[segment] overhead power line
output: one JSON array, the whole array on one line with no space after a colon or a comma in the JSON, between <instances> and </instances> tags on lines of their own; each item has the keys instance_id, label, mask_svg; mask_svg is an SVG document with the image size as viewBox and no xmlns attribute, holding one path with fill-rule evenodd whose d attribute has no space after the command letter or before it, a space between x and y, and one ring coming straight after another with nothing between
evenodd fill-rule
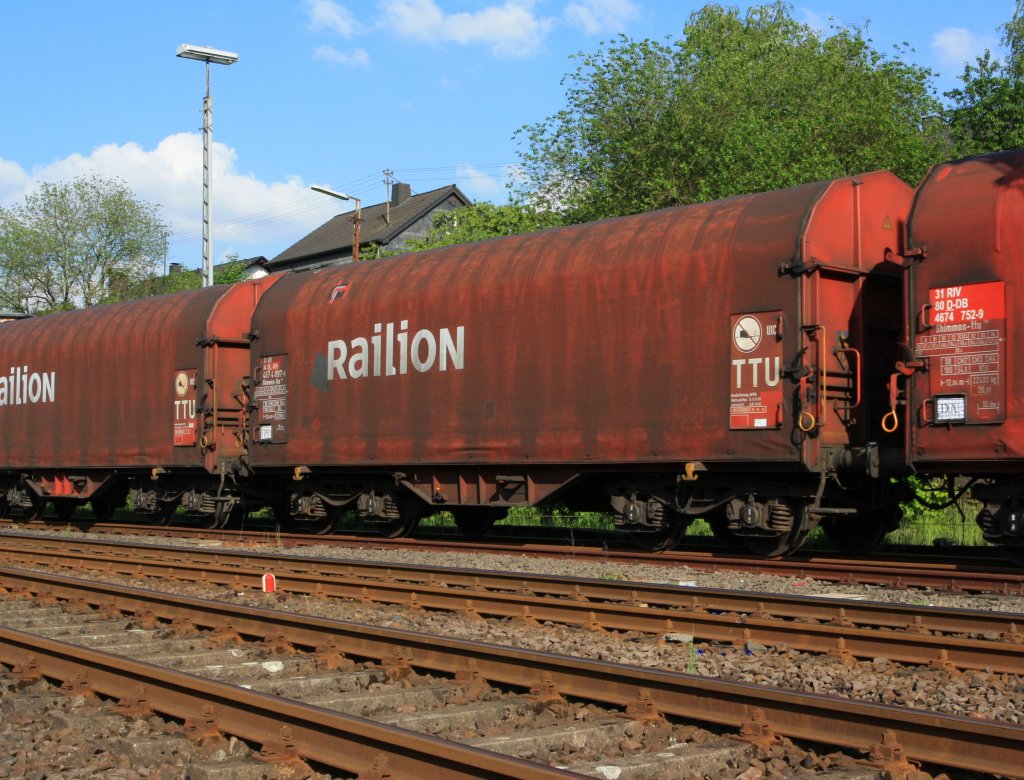
<instances>
[{"instance_id":1,"label":"overhead power line","mask_svg":"<svg viewBox=\"0 0 1024 780\"><path fill-rule=\"evenodd\" d=\"M215 222L218 234L235 234L278 221L293 218L303 214L324 209L324 200L318 196L300 198L293 202L251 213L229 220ZM452 178L472 179L479 178L493 178L482 171L507 169L516 165L512 163L490 163L486 164L467 164L397 169L393 172L394 180L406 183L419 183L435 182L444 177L410 176L406 174L419 174L449 172ZM343 190L357 196L368 195L380 186L380 171L335 185ZM202 235L201 228L173 232L169 240L171 246L200 240Z\"/></svg>"}]
</instances>

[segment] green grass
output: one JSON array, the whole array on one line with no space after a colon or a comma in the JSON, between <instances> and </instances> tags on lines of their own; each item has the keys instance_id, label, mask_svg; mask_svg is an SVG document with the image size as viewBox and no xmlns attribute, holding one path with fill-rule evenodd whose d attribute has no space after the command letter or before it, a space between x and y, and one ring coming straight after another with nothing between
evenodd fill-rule
<instances>
[{"instance_id":1,"label":"green grass","mask_svg":"<svg viewBox=\"0 0 1024 780\"><path fill-rule=\"evenodd\" d=\"M968 500L960 500L962 513L955 506L940 510L927 509L919 506L904 506L904 521L899 528L887 535L886 543L897 545L932 545L946 541L959 546L991 546L983 539L981 530L974 519L980 507L979 503Z\"/></svg>"},{"instance_id":2,"label":"green grass","mask_svg":"<svg viewBox=\"0 0 1024 780\"><path fill-rule=\"evenodd\" d=\"M899 528L888 534L882 542L882 546L930 546L945 543L961 546L989 546L982 537L980 529L974 521L979 504L963 498L959 503L962 511L958 511L955 506L940 510L932 510L915 503L904 505L904 518ZM556 527L561 526L599 531L610 531L615 529L610 514L594 512L572 513L565 510L547 511L532 507L510 509L507 518L498 521L499 525L526 527ZM702 519L695 519L687 529L686 536L696 543L710 542L713 533L708 523ZM455 527L450 512L440 512L422 520L419 526L428 528ZM805 546L811 550L825 550L831 548L820 528L812 532Z\"/></svg>"},{"instance_id":3,"label":"green grass","mask_svg":"<svg viewBox=\"0 0 1024 780\"><path fill-rule=\"evenodd\" d=\"M967 499L961 499L958 504L941 510L929 509L921 504L914 502L903 505L904 517L899 528L887 535L881 546L930 546L947 542L958 546L987 546L974 519L981 504ZM610 513L596 512L573 513L563 508L512 507L508 512L507 517L499 520L497 525L545 528L565 527L601 532L613 531L615 527ZM686 536L696 544L708 543L713 535L710 526L702 519L695 519L687 529ZM429 529L456 528L451 512L439 511L421 520L420 527ZM805 546L809 550L830 549L821 529L816 529L810 536ZM932 503L940 503L947 498L943 489L931 490L917 483L918 492ZM252 518L267 520L274 516L268 507L253 513ZM128 521L134 519L129 510L121 509L114 514L117 519ZM91 512L86 507L75 512L75 517L92 518ZM347 524L358 525L354 512Z\"/></svg>"},{"instance_id":4,"label":"green grass","mask_svg":"<svg viewBox=\"0 0 1024 780\"><path fill-rule=\"evenodd\" d=\"M563 526L602 531L615 529L610 514L594 512L573 513L565 510L547 508L543 510L536 507L510 507L506 518L498 519L497 524L521 527L530 527L547 528ZM455 527L454 519L449 511L442 511L423 518L419 524L419 528L434 528Z\"/></svg>"}]
</instances>

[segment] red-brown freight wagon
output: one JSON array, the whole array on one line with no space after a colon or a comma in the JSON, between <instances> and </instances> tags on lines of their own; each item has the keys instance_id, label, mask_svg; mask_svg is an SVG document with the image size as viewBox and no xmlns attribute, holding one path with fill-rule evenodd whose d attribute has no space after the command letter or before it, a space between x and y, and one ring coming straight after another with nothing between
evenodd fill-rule
<instances>
[{"instance_id":1,"label":"red-brown freight wagon","mask_svg":"<svg viewBox=\"0 0 1024 780\"><path fill-rule=\"evenodd\" d=\"M107 517L132 493L135 508L166 520L179 504L196 519L210 525L222 522L239 503L238 493L227 488L248 473L245 461L248 399L242 382L249 372L249 319L260 294L276 281L277 277L226 287L218 287L0 324L0 509L19 508L29 515L39 515L50 500L61 518L69 515L88 500L99 517Z\"/></svg>"},{"instance_id":2,"label":"red-brown freight wagon","mask_svg":"<svg viewBox=\"0 0 1024 780\"><path fill-rule=\"evenodd\" d=\"M615 508L619 523L652 549L674 544L691 518L707 517L719 532L737 535L762 554L793 550L823 518L830 535L848 549L871 543L894 522L895 501L878 475L881 462L902 462L900 434L882 434L886 382L897 357L902 295L898 255L912 195L912 189L890 173L878 173L390 259L287 275L262 297L253 320L251 464L262 480L275 475L283 499L276 508L298 522L332 524L347 508L381 524L387 534L407 532L421 513L448 508L465 531L482 531L501 508L553 501L577 508Z\"/></svg>"},{"instance_id":3,"label":"red-brown freight wagon","mask_svg":"<svg viewBox=\"0 0 1024 780\"><path fill-rule=\"evenodd\" d=\"M1016 341L1024 331L1024 150L1010 150L935 166L918 189L908 229L909 296L907 329L912 351L901 359L897 390L908 384L907 407L898 409L892 419L903 424L909 456L919 472L941 475L963 475L978 480L970 490L985 504L977 519L988 541L1007 546L1010 555L1024 561L1024 364Z\"/></svg>"}]
</instances>

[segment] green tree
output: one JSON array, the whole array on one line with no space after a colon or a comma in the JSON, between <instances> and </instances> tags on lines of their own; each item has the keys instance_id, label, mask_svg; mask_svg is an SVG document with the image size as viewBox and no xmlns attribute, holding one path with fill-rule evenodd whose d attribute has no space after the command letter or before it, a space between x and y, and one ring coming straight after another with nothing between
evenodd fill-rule
<instances>
[{"instance_id":1,"label":"green tree","mask_svg":"<svg viewBox=\"0 0 1024 780\"><path fill-rule=\"evenodd\" d=\"M433 219L432 227L426 238L409 242L408 251L419 251L457 244L467 243L486 239L532 232L562 224L560 215L550 212L540 212L531 207L512 203L498 206L485 202L466 207L436 213Z\"/></svg>"},{"instance_id":2,"label":"green tree","mask_svg":"<svg viewBox=\"0 0 1024 780\"><path fill-rule=\"evenodd\" d=\"M553 116L518 131L524 175L514 194L541 209L561 211L574 222L783 187L888 167L912 183L918 181L931 163L944 159L948 144L936 125L942 106L929 90L930 71L878 53L858 26L841 26L824 35L794 20L788 5L778 2L741 11L711 4L692 14L679 41L634 41L624 36L593 54L576 54L576 70L564 78L567 107Z\"/></svg>"},{"instance_id":3,"label":"green tree","mask_svg":"<svg viewBox=\"0 0 1024 780\"><path fill-rule=\"evenodd\" d=\"M214 285L232 284L246 279L246 264L238 258L237 254L231 253L226 256L225 262L214 266Z\"/></svg>"},{"instance_id":4,"label":"green tree","mask_svg":"<svg viewBox=\"0 0 1024 780\"><path fill-rule=\"evenodd\" d=\"M123 182L91 175L77 178L70 182L43 183L38 190L27 195L22 205L0 210L0 306L18 311L36 313L90 306L119 299L122 292L150 274L164 255L168 233L167 226L160 220L157 206L137 199Z\"/></svg>"},{"instance_id":5,"label":"green tree","mask_svg":"<svg viewBox=\"0 0 1024 780\"><path fill-rule=\"evenodd\" d=\"M1024 0L1017 0L1013 18L1003 26L1003 43L1007 48L1009 52L1006 65L1010 76L1015 79L1024 78Z\"/></svg>"},{"instance_id":6,"label":"green tree","mask_svg":"<svg viewBox=\"0 0 1024 780\"><path fill-rule=\"evenodd\" d=\"M186 290L198 289L202 287L202 269L182 269L173 273L162 275L153 274L124 289L119 300L132 300L157 295L169 294ZM246 264L233 253L229 253L223 263L214 266L214 285L232 284L246 278Z\"/></svg>"},{"instance_id":7,"label":"green tree","mask_svg":"<svg viewBox=\"0 0 1024 780\"><path fill-rule=\"evenodd\" d=\"M988 50L972 64L968 63L960 77L963 86L945 93L949 103L944 118L953 146L953 156L961 157L1024 146L1024 0L1018 0L1013 18L1003 26L1003 42L1009 52L1004 60L994 58Z\"/></svg>"},{"instance_id":8,"label":"green tree","mask_svg":"<svg viewBox=\"0 0 1024 780\"><path fill-rule=\"evenodd\" d=\"M993 151L1024 146L1024 79L1014 76L1006 65L993 58L987 50L975 63L966 65L961 78L963 86L945 93L951 104L945 113L945 121L953 146L953 157L963 157Z\"/></svg>"}]
</instances>

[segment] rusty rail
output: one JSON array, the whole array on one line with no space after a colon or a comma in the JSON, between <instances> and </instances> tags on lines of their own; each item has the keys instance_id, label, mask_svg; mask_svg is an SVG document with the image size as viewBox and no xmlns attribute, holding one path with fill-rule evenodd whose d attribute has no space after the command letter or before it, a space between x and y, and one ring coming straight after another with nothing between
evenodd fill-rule
<instances>
[{"instance_id":1,"label":"rusty rail","mask_svg":"<svg viewBox=\"0 0 1024 780\"><path fill-rule=\"evenodd\" d=\"M1017 627L1024 624L1024 615L967 610L933 609L887 604L739 593L727 591L503 573L219 551L189 550L187 561L181 561L182 548L18 537L28 550L1 543L10 536L0 538L0 553L9 562L34 562L39 555L51 556L70 568L133 576L166 577L240 589L258 587L264 571L276 572L278 590L303 595L340 597L365 602L502 617L529 619L654 634L679 630L690 631L696 640L740 645L749 640L812 652L864 658L883 656L902 663L945 665L963 669L991 669L1000 673L1024 674L1024 638ZM931 635L930 631L999 634L996 640Z\"/></svg>"},{"instance_id":2,"label":"rusty rail","mask_svg":"<svg viewBox=\"0 0 1024 780\"><path fill-rule=\"evenodd\" d=\"M610 547L599 543L569 545L498 537L482 540L429 537L389 539L370 534L360 536L346 535L320 536L303 533L282 533L249 529L205 530L187 527L165 527L73 520L58 526L114 534L213 539L235 544L286 544L297 547L326 544L339 547L371 545L386 548L501 554L524 554L540 557L562 557L608 563L639 563L686 566L701 571L741 571L778 576L809 577L825 581L953 591L1024 595L1024 570L996 559L959 561L950 558L903 560L890 555L847 561L834 556L809 554L774 560L716 550L680 550L658 553L645 553L627 545ZM17 523L0 519L0 527L54 529L56 524L43 522Z\"/></svg>"},{"instance_id":3,"label":"rusty rail","mask_svg":"<svg viewBox=\"0 0 1024 780\"><path fill-rule=\"evenodd\" d=\"M514 687L547 686L564 695L624 707L644 701L662 715L709 722L766 735L774 734L865 751L882 744L899 745L906 757L944 766L1010 776L1020 775L1020 760L1024 752L1024 726L951 716L726 681L452 639L423 634L232 605L2 567L0 581L5 588L44 597L83 601L96 605L112 603L128 613L145 613L165 621L188 621L202 628L229 629L254 638L282 637L295 646L315 648L329 642L348 655L379 660L394 656L396 646L413 667L445 674L476 673L491 683Z\"/></svg>"},{"instance_id":4,"label":"rusty rail","mask_svg":"<svg viewBox=\"0 0 1024 780\"><path fill-rule=\"evenodd\" d=\"M264 752L286 757L289 751L299 757L358 774L386 768L396 777L428 777L440 772L454 778L517 778L535 780L578 776L560 770L275 696L35 635L0 627L0 659L27 674L74 682L79 690L84 689L125 702L144 702L146 707L169 717L181 719L208 734L229 734L264 745Z\"/></svg>"},{"instance_id":5,"label":"rusty rail","mask_svg":"<svg viewBox=\"0 0 1024 780\"><path fill-rule=\"evenodd\" d=\"M786 594L758 593L654 583L645 583L464 568L426 566L421 564L380 563L353 559L319 557L193 546L187 548L190 561L212 563L291 574L315 573L320 576L356 576L368 579L428 584L441 579L446 585L478 590L484 578L488 588L516 592L527 590L535 595L595 601L627 603L639 599L648 604L666 608L687 608L696 596L704 610L738 612L761 611L774 616L827 622L845 619L853 624L901 629L911 625L917 630L955 633L1014 632L1024 615L986 610L969 610L830 598L810 598ZM0 532L0 552L21 549L5 546L5 540L18 540L19 544L52 551L78 550L82 560L94 559L97 552L109 552L138 562L147 550L165 550L179 556L183 547L131 542L100 541Z\"/></svg>"}]
</instances>

